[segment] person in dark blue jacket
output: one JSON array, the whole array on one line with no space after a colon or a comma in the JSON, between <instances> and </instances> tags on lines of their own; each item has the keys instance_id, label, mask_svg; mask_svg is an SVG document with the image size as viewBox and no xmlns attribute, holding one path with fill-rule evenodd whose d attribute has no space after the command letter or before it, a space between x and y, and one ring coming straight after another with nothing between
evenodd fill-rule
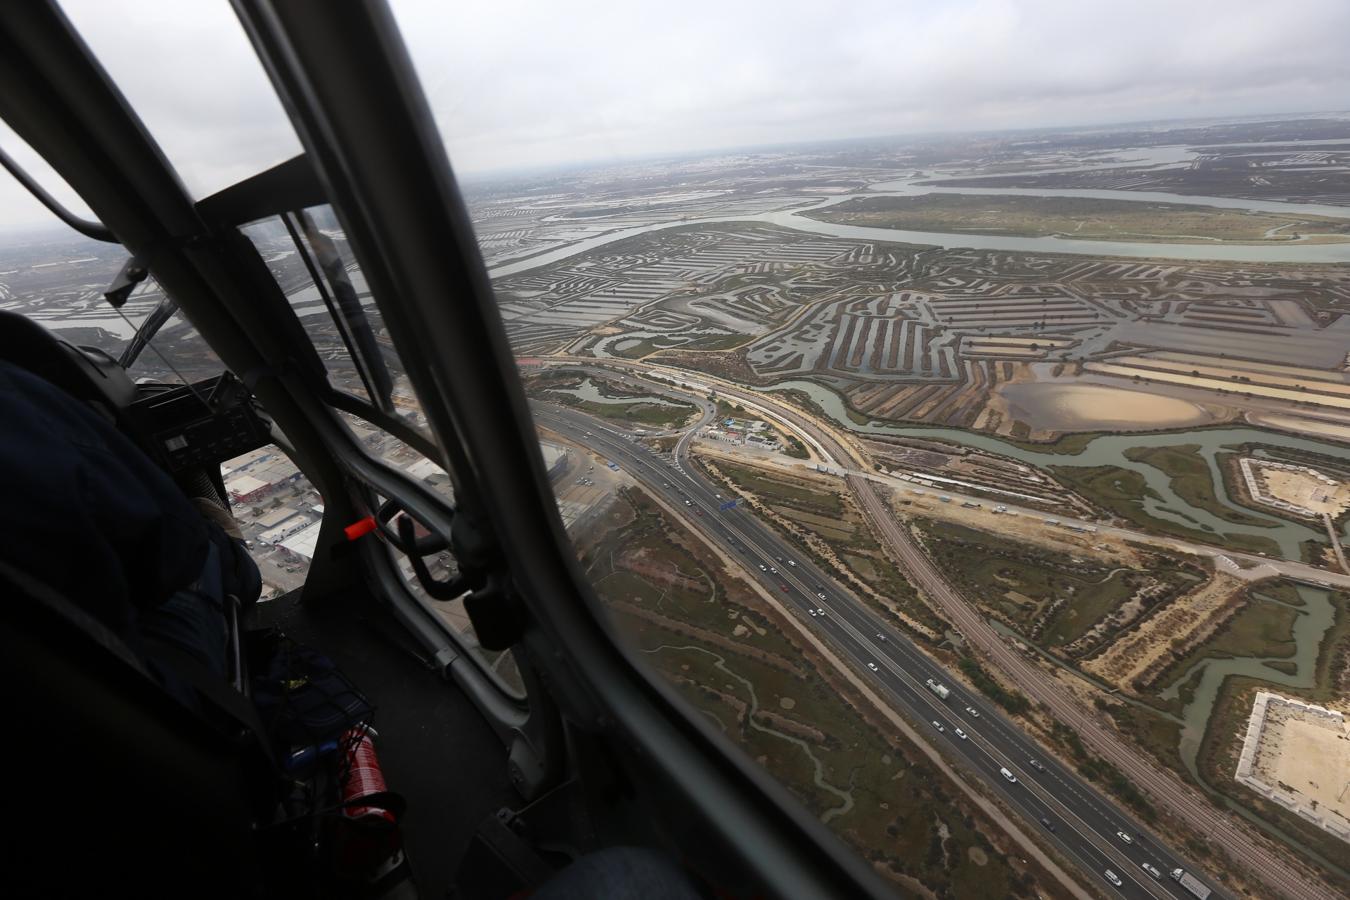
<instances>
[{"instance_id":1,"label":"person in dark blue jacket","mask_svg":"<svg viewBox=\"0 0 1350 900\"><path fill-rule=\"evenodd\" d=\"M247 553L232 517L218 498L190 498L128 438L88 405L19 366L0 360L0 558L34 577L92 614L134 648L153 659L156 648L165 646L190 657L213 674L226 676L226 638L225 597L232 595L245 605L256 601L262 587L258 569Z\"/></svg>"}]
</instances>

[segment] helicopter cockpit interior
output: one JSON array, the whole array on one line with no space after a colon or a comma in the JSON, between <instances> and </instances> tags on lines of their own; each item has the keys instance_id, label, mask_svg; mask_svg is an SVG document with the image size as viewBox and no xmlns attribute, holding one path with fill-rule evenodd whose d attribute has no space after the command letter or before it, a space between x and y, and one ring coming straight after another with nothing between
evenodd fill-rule
<instances>
[{"instance_id":1,"label":"helicopter cockpit interior","mask_svg":"<svg viewBox=\"0 0 1350 900\"><path fill-rule=\"evenodd\" d=\"M115 278L92 289L85 313L135 325L119 355L56 336L20 311L0 315L0 357L16 407L45 417L53 390L83 456L76 469L62 469L50 422L5 431L11 505L0 569L10 831L4 849L10 896L434 897L579 896L667 896L865 896L885 893L872 871L617 641L564 533L530 411L455 178L393 17L383 1L234 0L233 10L291 122L304 152L208 196L194 199L132 105L56 1L0 7L0 120L89 206L93 219L73 213L8 153L4 166L67 226L124 259ZM274 572L293 587L263 599L224 592L213 612L223 626L221 670L129 636L154 612L153 588L192 549L176 523L145 508L171 485L228 528L230 507L257 505L222 462L284 460L309 483L308 570ZM636 851L657 868L583 893L547 894L550 882L618 848Z\"/></svg>"}]
</instances>

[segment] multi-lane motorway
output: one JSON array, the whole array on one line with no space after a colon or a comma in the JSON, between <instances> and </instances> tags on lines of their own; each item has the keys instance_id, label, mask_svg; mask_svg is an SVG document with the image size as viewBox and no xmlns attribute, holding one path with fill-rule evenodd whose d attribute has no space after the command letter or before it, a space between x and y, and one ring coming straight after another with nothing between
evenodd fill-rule
<instances>
[{"instance_id":1,"label":"multi-lane motorway","mask_svg":"<svg viewBox=\"0 0 1350 900\"><path fill-rule=\"evenodd\" d=\"M1025 821L1093 880L1098 890L1134 897L1190 897L1167 873L1176 867L1201 874L1058 761L1044 757L1030 739L979 695L967 691L903 635L855 598L752 513L738 508L724 509L720 491L690 467L677 464L680 457L656 455L630 435L574 410L536 403L536 419L541 424L611 460L674 507L690 511L687 522L735 556L790 608L871 679L903 714L927 731L928 740L1018 811ZM945 701L925 686L930 677L950 689ZM1121 881L1119 887L1108 882L1107 869ZM1143 868L1146 863L1161 873L1157 878ZM1006 768L1017 781L1010 781L1000 771Z\"/></svg>"}]
</instances>

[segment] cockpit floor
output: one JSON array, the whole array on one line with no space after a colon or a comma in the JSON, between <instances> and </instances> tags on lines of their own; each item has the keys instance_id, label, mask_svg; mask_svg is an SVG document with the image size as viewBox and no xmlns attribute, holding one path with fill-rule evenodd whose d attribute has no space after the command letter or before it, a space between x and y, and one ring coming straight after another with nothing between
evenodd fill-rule
<instances>
[{"instance_id":1,"label":"cockpit floor","mask_svg":"<svg viewBox=\"0 0 1350 900\"><path fill-rule=\"evenodd\" d=\"M405 844L422 897L443 897L480 821L500 809L520 802L507 777L506 749L477 709L457 687L423 665L419 652L386 611L363 598L327 599L322 605L302 603L299 590L259 605L249 624L252 628L278 627L291 637L331 657L375 706L376 749L390 789L405 795L408 805L403 828Z\"/></svg>"}]
</instances>

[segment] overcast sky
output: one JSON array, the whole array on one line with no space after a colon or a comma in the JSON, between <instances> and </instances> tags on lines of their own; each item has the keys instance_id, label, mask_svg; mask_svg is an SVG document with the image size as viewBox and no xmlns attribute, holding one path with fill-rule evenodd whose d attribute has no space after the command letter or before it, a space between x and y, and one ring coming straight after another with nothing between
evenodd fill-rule
<instances>
[{"instance_id":1,"label":"overcast sky","mask_svg":"<svg viewBox=\"0 0 1350 900\"><path fill-rule=\"evenodd\" d=\"M851 0L842 3L721 0L613 0L603 3L560 0L392 0L455 166L462 174L649 155L822 139L1340 109L1350 106L1350 0L1125 0ZM63 4L196 195L203 196L299 152L299 145L225 0L66 0ZM50 220L46 212L0 172L0 228ZM51 175L0 125L0 143L50 184Z\"/></svg>"}]
</instances>

